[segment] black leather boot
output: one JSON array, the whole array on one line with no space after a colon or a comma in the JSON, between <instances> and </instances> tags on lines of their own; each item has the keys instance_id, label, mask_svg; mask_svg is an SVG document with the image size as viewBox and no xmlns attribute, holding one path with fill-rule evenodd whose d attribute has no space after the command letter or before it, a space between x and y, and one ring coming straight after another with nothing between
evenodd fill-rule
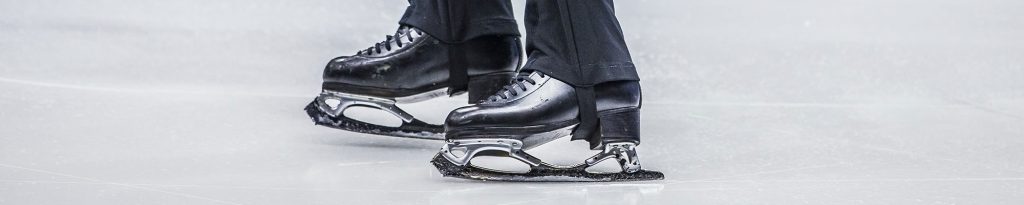
<instances>
[{"instance_id":1,"label":"black leather boot","mask_svg":"<svg viewBox=\"0 0 1024 205\"><path fill-rule=\"evenodd\" d=\"M483 36L460 43L445 43L415 28L403 26L392 36L387 36L386 40L353 55L334 58L328 63L323 73L322 93L305 109L316 124L356 132L413 138L442 139L443 126L424 123L397 107L395 103L413 103L441 96L452 96L468 92L470 102L480 101L501 88L514 74L521 61L521 46L518 36ZM379 109L391 113L404 121L400 127L390 127L363 122L344 116L343 111L353 105Z\"/></svg>"},{"instance_id":2,"label":"black leather boot","mask_svg":"<svg viewBox=\"0 0 1024 205\"><path fill-rule=\"evenodd\" d=\"M599 121L599 142L592 142L602 152L575 166L565 167L547 164L523 151L572 134L574 126L581 122L575 87L537 71L522 73L503 89L483 102L454 110L449 115L445 123L447 143L433 161L443 175L474 179L520 181L605 181L662 179L664 175L659 172L641 170L634 147L639 144L639 113L641 97L640 86L637 81L615 81L598 84L594 87ZM471 158L482 155L489 156L509 156L530 165L531 171L524 173L512 173L474 167L470 163ZM589 173L585 169L601 161L616 158L622 167L622 173Z\"/></svg>"}]
</instances>

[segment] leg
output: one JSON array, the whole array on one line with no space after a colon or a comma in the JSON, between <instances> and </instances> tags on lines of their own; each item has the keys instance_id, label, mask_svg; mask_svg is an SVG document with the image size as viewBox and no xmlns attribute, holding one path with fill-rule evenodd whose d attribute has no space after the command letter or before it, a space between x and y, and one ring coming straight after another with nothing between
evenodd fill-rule
<instances>
[{"instance_id":1,"label":"leg","mask_svg":"<svg viewBox=\"0 0 1024 205\"><path fill-rule=\"evenodd\" d=\"M529 36L526 42L528 58L527 68L547 73L574 86L593 86L600 83L625 80L638 82L639 78L633 64L617 19L614 14L614 5L612 0L529 0L527 6L525 25Z\"/></svg>"},{"instance_id":2,"label":"leg","mask_svg":"<svg viewBox=\"0 0 1024 205\"><path fill-rule=\"evenodd\" d=\"M410 5L399 23L418 28L442 41L452 43L466 41L480 36L495 35L519 35L517 24L514 17L511 2L507 0L409 0Z\"/></svg>"}]
</instances>

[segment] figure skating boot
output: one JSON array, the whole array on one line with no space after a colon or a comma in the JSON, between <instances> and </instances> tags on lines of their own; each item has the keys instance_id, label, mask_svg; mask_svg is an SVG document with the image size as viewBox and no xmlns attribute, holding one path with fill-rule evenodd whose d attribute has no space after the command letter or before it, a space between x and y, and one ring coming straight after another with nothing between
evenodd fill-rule
<instances>
[{"instance_id":1,"label":"figure skating boot","mask_svg":"<svg viewBox=\"0 0 1024 205\"><path fill-rule=\"evenodd\" d=\"M577 95L574 87L538 71L528 71L520 74L507 86L484 102L452 111L446 121L446 143L432 161L444 176L470 179L504 181L635 181L664 179L664 174L641 169L635 148L639 143L639 129L640 87L638 81L616 81L597 84L594 89L599 127L591 134L596 137L586 138L591 144L590 148L601 152L574 166L560 166L546 163L524 151L559 138L575 134L574 128L581 122ZM471 160L478 156L511 157L530 166L529 172L513 172L490 169L472 165ZM591 173L586 169L608 159L615 159L621 167L621 172L601 173Z\"/></svg>"},{"instance_id":2,"label":"figure skating boot","mask_svg":"<svg viewBox=\"0 0 1024 205\"><path fill-rule=\"evenodd\" d=\"M422 122L400 108L395 104L418 102L441 96L452 96L468 92L469 102L477 102L498 91L514 74L521 61L521 46L518 36L483 36L459 43L449 43L443 42L413 27L401 26L394 35L379 43L354 55L338 57L328 63L323 73L322 93L304 109L317 125L364 133L402 137L442 140L443 126ZM401 119L402 123L398 128L364 122L345 116L343 111L354 106L368 107L385 111Z\"/></svg>"}]
</instances>

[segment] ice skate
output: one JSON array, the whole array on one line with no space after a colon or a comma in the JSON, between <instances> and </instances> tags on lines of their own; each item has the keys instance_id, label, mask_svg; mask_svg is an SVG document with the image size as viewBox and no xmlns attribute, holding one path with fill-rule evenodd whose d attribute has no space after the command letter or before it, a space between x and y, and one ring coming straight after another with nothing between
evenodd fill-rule
<instances>
[{"instance_id":1,"label":"ice skate","mask_svg":"<svg viewBox=\"0 0 1024 205\"><path fill-rule=\"evenodd\" d=\"M483 36L460 43L445 43L413 27L401 26L394 36L387 36L386 40L350 56L337 57L328 63L323 74L322 93L304 108L315 124L350 131L373 134L401 137L442 140L443 126L422 121L399 108L396 104L420 102L431 98L468 93L469 102L480 101L500 89L504 83L514 76L515 69L519 66L521 48L518 36ZM367 123L345 115L345 110L352 107L367 107L384 111L400 119L402 124L396 127Z\"/></svg>"},{"instance_id":2,"label":"ice skate","mask_svg":"<svg viewBox=\"0 0 1024 205\"><path fill-rule=\"evenodd\" d=\"M579 108L574 87L539 71L521 73L506 87L482 103L457 109L451 113L446 121L446 143L432 161L443 176L469 179L503 181L638 181L664 179L663 173L642 169L635 149L639 142L640 86L636 81L622 81L603 83L594 87L600 126L594 134L599 136L588 140L591 144L590 148L601 152L584 160L577 165L563 166L549 164L527 153L527 150L557 139L574 134L574 128L580 123ZM472 159L479 156L509 157L529 165L530 170L526 172L514 172L491 169L473 165ZM586 169L608 159L617 161L622 171L610 173L590 173Z\"/></svg>"}]
</instances>

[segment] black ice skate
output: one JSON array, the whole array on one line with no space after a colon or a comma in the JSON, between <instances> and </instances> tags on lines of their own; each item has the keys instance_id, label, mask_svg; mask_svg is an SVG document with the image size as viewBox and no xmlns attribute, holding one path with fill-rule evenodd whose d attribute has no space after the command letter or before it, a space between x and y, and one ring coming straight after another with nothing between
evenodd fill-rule
<instances>
[{"instance_id":1,"label":"black ice skate","mask_svg":"<svg viewBox=\"0 0 1024 205\"><path fill-rule=\"evenodd\" d=\"M443 176L482 180L513 181L635 181L664 179L663 173L641 169L635 148L639 142L640 85L636 81L625 81L602 83L595 87L599 124L597 141L591 141L592 149L601 149L600 153L575 166L559 166L546 163L524 151L559 138L572 134L573 130L580 122L578 102L574 87L538 71L521 73L512 83L483 103L457 109L450 114L446 122L446 143L432 161ZM516 173L489 169L472 165L471 160L477 156L491 156L510 157L530 165L530 172ZM608 159L616 159L623 171L615 173L590 173L586 169Z\"/></svg>"},{"instance_id":2,"label":"black ice skate","mask_svg":"<svg viewBox=\"0 0 1024 205\"><path fill-rule=\"evenodd\" d=\"M412 103L446 95L451 96L468 92L470 102L480 101L500 89L503 84L513 77L515 70L520 64L521 46L517 36L486 36L455 44L442 42L415 28L403 26L392 36L368 49L360 51L355 55L338 57L329 62L323 73L322 93L304 109L316 124L356 132L401 137L442 140L443 126L427 123L415 118L395 105L397 103ZM401 126L392 127L368 123L344 116L344 110L354 106L368 107L385 111L401 119Z\"/></svg>"}]
</instances>

